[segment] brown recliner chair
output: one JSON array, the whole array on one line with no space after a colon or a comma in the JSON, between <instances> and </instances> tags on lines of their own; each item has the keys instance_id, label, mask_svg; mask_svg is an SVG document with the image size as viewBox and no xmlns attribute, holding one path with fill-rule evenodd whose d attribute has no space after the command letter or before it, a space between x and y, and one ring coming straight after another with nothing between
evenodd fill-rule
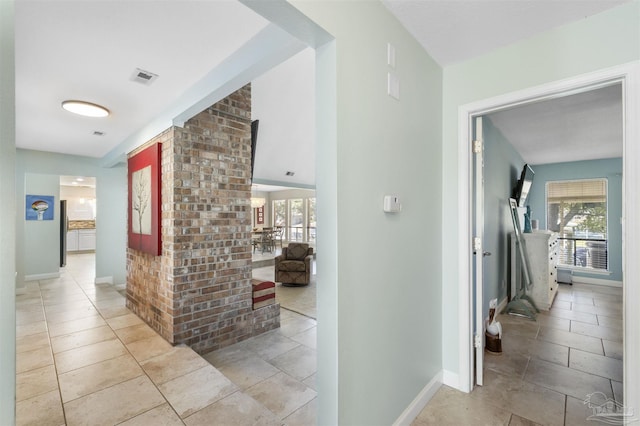
<instances>
[{"instance_id":1,"label":"brown recliner chair","mask_svg":"<svg viewBox=\"0 0 640 426\"><path fill-rule=\"evenodd\" d=\"M311 269L311 262L313 255L313 248L305 243L289 243L288 247L283 247L281 255L275 257L275 282L281 282L284 286L308 285L310 281Z\"/></svg>"}]
</instances>

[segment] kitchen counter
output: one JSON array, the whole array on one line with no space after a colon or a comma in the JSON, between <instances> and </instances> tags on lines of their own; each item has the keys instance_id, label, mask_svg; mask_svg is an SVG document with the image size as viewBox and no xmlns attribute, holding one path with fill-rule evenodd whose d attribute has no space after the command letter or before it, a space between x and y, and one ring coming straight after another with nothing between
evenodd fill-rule
<instances>
[{"instance_id":1,"label":"kitchen counter","mask_svg":"<svg viewBox=\"0 0 640 426\"><path fill-rule=\"evenodd\" d=\"M68 230L85 229L95 229L95 220L70 220L68 223Z\"/></svg>"},{"instance_id":2,"label":"kitchen counter","mask_svg":"<svg viewBox=\"0 0 640 426\"><path fill-rule=\"evenodd\" d=\"M95 251L96 247L96 229L87 227L83 228L68 229L66 240L67 252L88 251ZM91 223L83 223L79 226L91 226ZM91 221L83 221L86 222L93 222Z\"/></svg>"}]
</instances>

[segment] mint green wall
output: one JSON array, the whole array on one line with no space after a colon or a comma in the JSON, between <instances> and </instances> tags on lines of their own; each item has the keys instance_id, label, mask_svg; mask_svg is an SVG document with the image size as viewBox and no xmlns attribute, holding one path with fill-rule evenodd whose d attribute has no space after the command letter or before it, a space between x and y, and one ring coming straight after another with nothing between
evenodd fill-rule
<instances>
[{"instance_id":1,"label":"mint green wall","mask_svg":"<svg viewBox=\"0 0 640 426\"><path fill-rule=\"evenodd\" d=\"M443 344L443 368L453 373L458 373L459 352L458 337L459 318L462 313L458 310L458 282L467 281L467 277L456 275L458 258L458 204L458 107L473 102L629 62L640 60L640 2L634 1L594 16L560 27L462 63L444 68L443 105L443 150L442 154L443 186L442 220L443 243L443 270L452 272L450 278L443 286Z\"/></svg>"},{"instance_id":2,"label":"mint green wall","mask_svg":"<svg viewBox=\"0 0 640 426\"><path fill-rule=\"evenodd\" d=\"M320 227L316 244L317 252L317 276L323 287L316 292L316 301L318 308L317 340L318 344L317 357L318 372L317 377L318 401L317 424L338 424L338 373L339 369L338 332L338 276L339 254L337 249L338 241L338 212L337 145L337 113L335 107L337 103L336 44L335 40L316 48L316 181L317 211L317 217ZM321 140L322 146L317 145Z\"/></svg>"},{"instance_id":3,"label":"mint green wall","mask_svg":"<svg viewBox=\"0 0 640 426\"><path fill-rule=\"evenodd\" d=\"M441 215L441 110L442 71L380 2L318 2L294 1L293 5L335 37L335 42L322 49L317 58L319 83L327 91L319 93L319 104L334 110L337 127L333 136L323 129L316 144L318 163L316 186L319 204L318 277L319 336L318 353L319 396L318 424L370 425L392 424L420 392L441 370ZM395 45L401 96L399 101L386 95L387 72L392 70L386 63L388 41ZM335 296L337 323L327 323L337 335L335 343L324 331L323 315L333 307L322 304L325 293ZM396 194L404 205L400 214L383 213L382 204L384 194ZM324 264L322 255L330 257L328 264L335 266L335 283ZM321 108L319 115L330 116L331 112ZM330 88L331 74L335 74L335 87ZM337 370L337 377L323 378ZM319 118L316 125L322 127L326 124ZM323 195L327 196L328 207L324 207ZM333 48L335 61L329 57ZM332 124L328 116L329 132Z\"/></svg>"},{"instance_id":4,"label":"mint green wall","mask_svg":"<svg viewBox=\"0 0 640 426\"><path fill-rule=\"evenodd\" d=\"M610 275L590 274L574 271L573 275L616 281L622 281L622 228L620 220L622 216L622 178L623 164L621 158L611 159L549 164L532 166L535 173L534 182L529 197L529 204L532 210L532 218L539 220L540 229L546 229L546 182L550 181L584 179L589 178L606 178L608 182L608 201L607 205L608 227L608 250Z\"/></svg>"},{"instance_id":5,"label":"mint green wall","mask_svg":"<svg viewBox=\"0 0 640 426\"><path fill-rule=\"evenodd\" d=\"M0 210L0 423L11 425L15 423L16 371L15 348L16 329L15 312L15 226L16 209L15 200L15 103L14 40L14 2L10 0L0 1L0 193L4 199Z\"/></svg>"},{"instance_id":6,"label":"mint green wall","mask_svg":"<svg viewBox=\"0 0 640 426\"><path fill-rule=\"evenodd\" d=\"M510 283L509 270L509 234L514 231L509 204L509 199L514 185L520 177L521 170L525 163L520 155L498 129L494 127L490 119L484 118L483 125L485 146L484 155L484 250L493 254L483 259L484 308L483 313L488 316L490 299L497 298L499 304L507 295L507 289Z\"/></svg>"},{"instance_id":7,"label":"mint green wall","mask_svg":"<svg viewBox=\"0 0 640 426\"><path fill-rule=\"evenodd\" d=\"M126 246L127 176L125 167L102 168L99 159L18 149L16 160L16 203L19 212L23 212L25 192L34 181L43 186L42 175L49 175L49 185L53 187L59 186L59 175L96 176L96 194L97 206L96 229L96 278L112 277L114 283L124 283L126 279ZM24 239L31 236L32 224L24 220L24 214L19 214L16 220L17 241L16 248L18 276L20 280L26 275L58 273L59 239L55 236L44 239L36 263L31 254L33 247Z\"/></svg>"},{"instance_id":8,"label":"mint green wall","mask_svg":"<svg viewBox=\"0 0 640 426\"><path fill-rule=\"evenodd\" d=\"M25 216L26 201L24 197L16 200L17 212L17 221L23 233L20 238L23 251L24 276L32 279L45 278L51 278L58 275L59 269L59 260L60 222L59 195L60 189L59 176L37 173L25 173L23 191L24 195L46 195L54 197L54 204L53 208L54 216L52 221L26 221Z\"/></svg>"}]
</instances>

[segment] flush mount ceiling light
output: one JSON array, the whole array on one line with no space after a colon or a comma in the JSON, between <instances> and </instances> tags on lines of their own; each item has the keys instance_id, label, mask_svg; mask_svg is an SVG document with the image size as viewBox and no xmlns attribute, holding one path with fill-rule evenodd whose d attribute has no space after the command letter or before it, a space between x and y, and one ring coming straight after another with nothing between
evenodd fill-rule
<instances>
[{"instance_id":1,"label":"flush mount ceiling light","mask_svg":"<svg viewBox=\"0 0 640 426\"><path fill-rule=\"evenodd\" d=\"M102 106L88 102L76 100L67 100L62 102L62 107L66 110L73 113L89 117L105 117L110 114L109 110Z\"/></svg>"}]
</instances>

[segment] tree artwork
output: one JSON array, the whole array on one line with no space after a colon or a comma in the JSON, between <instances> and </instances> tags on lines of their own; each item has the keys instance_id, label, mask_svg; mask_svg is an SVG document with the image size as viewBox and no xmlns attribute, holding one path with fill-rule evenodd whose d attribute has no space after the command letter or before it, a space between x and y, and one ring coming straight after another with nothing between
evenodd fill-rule
<instances>
[{"instance_id":1,"label":"tree artwork","mask_svg":"<svg viewBox=\"0 0 640 426\"><path fill-rule=\"evenodd\" d=\"M152 226L151 215L151 166L147 166L133 173L132 174L132 229L134 233L145 235L151 235Z\"/></svg>"},{"instance_id":2,"label":"tree artwork","mask_svg":"<svg viewBox=\"0 0 640 426\"><path fill-rule=\"evenodd\" d=\"M160 178L161 144L155 143L128 158L128 243L129 248L157 256L161 255L160 202L161 198Z\"/></svg>"}]
</instances>

